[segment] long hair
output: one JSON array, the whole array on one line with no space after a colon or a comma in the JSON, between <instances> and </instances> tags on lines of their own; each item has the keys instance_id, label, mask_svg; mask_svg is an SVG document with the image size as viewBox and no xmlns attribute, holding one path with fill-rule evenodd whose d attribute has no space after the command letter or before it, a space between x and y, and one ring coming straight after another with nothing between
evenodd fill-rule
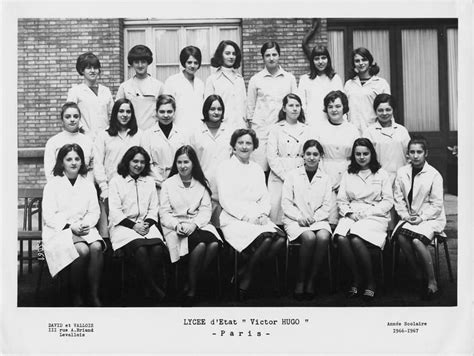
<instances>
[{"instance_id":1,"label":"long hair","mask_svg":"<svg viewBox=\"0 0 474 356\"><path fill-rule=\"evenodd\" d=\"M278 122L281 121L286 120L286 112L284 112L284 108L288 103L290 99L293 99L297 101L300 105L301 110L297 120L302 123L305 123L305 117L302 105L302 101L298 95L293 93L289 93L283 98L282 103L282 107L279 112L278 117Z\"/></svg>"},{"instance_id":2,"label":"long hair","mask_svg":"<svg viewBox=\"0 0 474 356\"><path fill-rule=\"evenodd\" d=\"M378 66L369 50L363 47L359 47L359 48L354 49L351 54L351 66L352 72L350 76L349 77L355 78L358 74L355 70L354 59L357 54L366 59L369 61L369 74L372 76L378 74L380 70L379 66Z\"/></svg>"},{"instance_id":3,"label":"long hair","mask_svg":"<svg viewBox=\"0 0 474 356\"><path fill-rule=\"evenodd\" d=\"M219 43L219 44L212 58L211 59L211 66L217 68L223 66L223 53L225 49L228 45L233 47L235 51L235 57L236 55L235 61L233 65L234 70L235 69L239 68L241 63L242 57L241 51L238 45L234 42L230 40L224 40Z\"/></svg>"},{"instance_id":4,"label":"long hair","mask_svg":"<svg viewBox=\"0 0 474 356\"><path fill-rule=\"evenodd\" d=\"M145 160L145 166L143 170L140 174L140 176L148 176L151 170L150 163L150 156L143 147L139 146L133 146L127 150L117 167L117 173L124 178L130 173L129 167L130 165L130 161L138 154L142 154Z\"/></svg>"},{"instance_id":5,"label":"long hair","mask_svg":"<svg viewBox=\"0 0 474 356\"><path fill-rule=\"evenodd\" d=\"M222 110L221 123L224 119L225 110L225 106L223 100L221 96L216 94L210 94L206 99L203 104L203 105L202 111L203 117L202 121L207 122L205 121L209 121L209 111L214 101L218 101L222 108Z\"/></svg>"},{"instance_id":6,"label":"long hair","mask_svg":"<svg viewBox=\"0 0 474 356\"><path fill-rule=\"evenodd\" d=\"M314 59L317 56L326 56L328 61L326 67L323 72L325 74L331 79L334 77L335 73L332 63L331 57L326 46L315 46L311 52L309 64L310 64L310 73L309 78L311 79L315 79L319 73L315 66Z\"/></svg>"},{"instance_id":7,"label":"long hair","mask_svg":"<svg viewBox=\"0 0 474 356\"><path fill-rule=\"evenodd\" d=\"M348 172L353 174L357 174L361 169L355 158L355 151L356 147L361 146L366 147L370 150L371 158L369 164L369 168L374 175L381 167L381 166L377 159L377 155L374 147L372 143L369 139L365 138L359 138L354 141L351 154L349 167L348 168Z\"/></svg>"},{"instance_id":8,"label":"long hair","mask_svg":"<svg viewBox=\"0 0 474 356\"><path fill-rule=\"evenodd\" d=\"M67 144L61 147L57 155L55 165L53 169L53 176L64 176L64 168L63 161L65 157L69 152L74 151L77 153L81 160L81 165L79 169L79 174L83 176L87 174L87 168L85 162L84 153L82 149L79 145L74 143L75 144Z\"/></svg>"},{"instance_id":9,"label":"long hair","mask_svg":"<svg viewBox=\"0 0 474 356\"><path fill-rule=\"evenodd\" d=\"M110 136L117 136L120 128L120 124L118 118L118 113L120 108L122 104L129 104L131 112L131 117L127 125L129 129L129 134L132 136L137 133L138 127L136 118L134 108L130 100L125 98L121 98L116 101L113 106L110 119L109 127L106 131L108 132Z\"/></svg>"},{"instance_id":10,"label":"long hair","mask_svg":"<svg viewBox=\"0 0 474 356\"><path fill-rule=\"evenodd\" d=\"M192 146L188 145L184 145L179 148L176 152L170 172L169 177L174 176L172 175L178 174L177 164L177 160L180 155L186 154L189 158L192 164L191 174L194 179L201 183L208 192L211 197L212 192L209 186L208 180L206 178L201 167L199 160L195 151Z\"/></svg>"}]
</instances>

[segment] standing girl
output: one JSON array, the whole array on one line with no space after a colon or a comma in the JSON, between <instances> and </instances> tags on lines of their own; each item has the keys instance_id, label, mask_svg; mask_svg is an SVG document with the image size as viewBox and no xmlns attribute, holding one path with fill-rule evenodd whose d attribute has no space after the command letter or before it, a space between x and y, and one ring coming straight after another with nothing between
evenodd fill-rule
<instances>
[{"instance_id":1,"label":"standing girl","mask_svg":"<svg viewBox=\"0 0 474 356\"><path fill-rule=\"evenodd\" d=\"M301 244L299 251L298 266L294 295L295 299L300 300L304 298L312 300L315 295L315 280L319 267L326 256L331 235L331 230L328 220L331 204L331 198L332 186L330 177L321 170L319 162L324 155L323 149L318 141L311 139L303 144L303 155L304 165L289 172L284 182L282 194L283 223L290 241L300 240Z\"/></svg>"},{"instance_id":2,"label":"standing girl","mask_svg":"<svg viewBox=\"0 0 474 356\"><path fill-rule=\"evenodd\" d=\"M53 171L53 175L44 188L42 205L44 224L42 238L46 259L50 272L53 277L70 264L70 283L72 291L74 306L84 306L83 297L83 281L86 274L89 285L90 306L101 306L99 295L99 288L103 262L103 241L95 227L100 213L95 187L85 176L87 172L83 150L77 143L63 145L58 152Z\"/></svg>"},{"instance_id":3,"label":"standing girl","mask_svg":"<svg viewBox=\"0 0 474 356\"><path fill-rule=\"evenodd\" d=\"M266 148L269 131L271 126L278 121L278 114L283 97L290 93L295 93L297 88L296 81L294 75L283 70L279 64L280 58L280 48L277 42L266 42L261 48L261 53L265 68L250 79L248 89L247 115L246 116L249 127L255 131L259 140L259 148L255 150L252 159L260 165L266 173L269 169L266 154Z\"/></svg>"},{"instance_id":4,"label":"standing girl","mask_svg":"<svg viewBox=\"0 0 474 356\"><path fill-rule=\"evenodd\" d=\"M366 127L375 122L376 116L373 106L374 99L378 94L385 93L390 94L390 88L386 80L377 76L380 70L378 66L374 61L372 54L365 48L361 47L354 50L351 55L352 67L352 78L345 83L344 90L348 97L350 110L349 115L349 121L355 125L361 133Z\"/></svg>"},{"instance_id":5,"label":"standing girl","mask_svg":"<svg viewBox=\"0 0 474 356\"><path fill-rule=\"evenodd\" d=\"M205 91L205 98L212 94L216 94L222 97L224 104L227 109L227 114L225 120L229 125L235 128L242 128L246 126L245 120L246 110L246 90L244 81L242 76L237 70L240 66L242 57L240 47L234 42L229 40L225 40L220 42L211 61L211 66L217 68L217 71L209 76L206 82Z\"/></svg>"},{"instance_id":6,"label":"standing girl","mask_svg":"<svg viewBox=\"0 0 474 356\"><path fill-rule=\"evenodd\" d=\"M156 114L157 120L154 125L144 132L141 142L141 146L145 148L150 155L151 159L151 171L157 187L161 187L161 183L168 177L176 150L187 143L187 138L180 128L178 128L174 125L174 121L176 109L176 103L173 96L164 94L159 96L156 102Z\"/></svg>"},{"instance_id":7,"label":"standing girl","mask_svg":"<svg viewBox=\"0 0 474 356\"><path fill-rule=\"evenodd\" d=\"M101 66L98 57L91 52L87 52L77 57L76 69L80 76L83 76L83 83L74 86L68 91L67 102L73 102L77 103L82 115L81 127L83 128L85 134L89 135L93 141L98 133L109 126L109 119L113 104L113 99L109 88L98 83L101 70Z\"/></svg>"},{"instance_id":8,"label":"standing girl","mask_svg":"<svg viewBox=\"0 0 474 356\"><path fill-rule=\"evenodd\" d=\"M177 110L175 116L175 125L191 131L200 123L202 105L204 98L204 82L195 75L201 65L202 56L200 49L194 46L187 46L181 50L179 59L181 64L184 69L179 73L171 76L166 80L163 93L171 95L176 99Z\"/></svg>"},{"instance_id":9,"label":"standing girl","mask_svg":"<svg viewBox=\"0 0 474 356\"><path fill-rule=\"evenodd\" d=\"M302 147L308 136L308 128L305 124L305 115L301 106L301 99L295 94L287 94L283 99L283 105L279 113L279 120L271 129L268 137L267 152L267 158L270 169L270 173L268 181L268 187L271 203L270 219L276 224L281 225L282 214L281 202L282 186L287 176L288 172L303 165Z\"/></svg>"},{"instance_id":10,"label":"standing girl","mask_svg":"<svg viewBox=\"0 0 474 356\"><path fill-rule=\"evenodd\" d=\"M128 52L128 64L133 67L135 73L133 77L122 83L119 88L117 94L116 99L126 98L130 100L134 107L138 126L141 130L145 130L153 126L155 119L155 106L157 98L163 91L163 83L152 77L148 72L148 67L153 61L153 56L151 51L146 45L136 45Z\"/></svg>"},{"instance_id":11,"label":"standing girl","mask_svg":"<svg viewBox=\"0 0 474 356\"><path fill-rule=\"evenodd\" d=\"M219 202L216 178L216 171L220 163L230 158L232 150L229 144L230 138L233 131L229 126L229 122L224 122L224 117L226 112L223 100L219 95L211 94L205 101L202 109L203 121L200 127L194 131L190 138L190 144L195 150L205 176L208 180L211 191L212 210L213 212L211 220L215 227L219 227L219 217L221 210Z\"/></svg>"},{"instance_id":12,"label":"standing girl","mask_svg":"<svg viewBox=\"0 0 474 356\"><path fill-rule=\"evenodd\" d=\"M80 127L81 113L77 104L73 102L66 102L61 109L60 117L62 121L63 130L48 140L45 147L44 160L44 169L47 182L53 177L53 169L56 163L56 158L59 151L65 144L71 144L76 143L81 147L84 154L84 159L83 161L86 167L87 177L93 182L92 164L93 162L93 144L91 139L80 131Z\"/></svg>"},{"instance_id":13,"label":"standing girl","mask_svg":"<svg viewBox=\"0 0 474 356\"><path fill-rule=\"evenodd\" d=\"M159 269L164 257L163 253L166 248L161 235L157 227L159 203L153 179L150 175L150 158L147 152L140 146L132 146L125 154L118 165L117 173L110 182L109 204L110 208L109 223L111 241L114 251L121 250L129 257L133 258L143 279L146 294L160 301L166 296L158 284Z\"/></svg>"},{"instance_id":14,"label":"standing girl","mask_svg":"<svg viewBox=\"0 0 474 356\"><path fill-rule=\"evenodd\" d=\"M162 185L160 200L161 201L160 212L161 223L170 254L172 264L189 253L188 282L185 291L184 306L191 306L195 302L198 279L215 258L217 253L218 245L221 240L217 231L210 221L212 211L211 204L211 192L194 150L191 146L186 145L179 148L175 155L169 178Z\"/></svg>"},{"instance_id":15,"label":"standing girl","mask_svg":"<svg viewBox=\"0 0 474 356\"><path fill-rule=\"evenodd\" d=\"M380 167L374 147L369 139L359 138L354 142L351 155L351 162L347 171L342 178L337 198L337 202L341 218L334 232L342 258L346 264L351 275L351 286L347 294L349 298L357 295L362 284L365 283L363 298L368 301L373 300L376 286L369 247L374 246L383 250L386 238L388 225L390 218L390 210L393 205L392 183L388 174Z\"/></svg>"},{"instance_id":16,"label":"standing girl","mask_svg":"<svg viewBox=\"0 0 474 356\"><path fill-rule=\"evenodd\" d=\"M328 119L324 111L323 100L326 95L331 91L342 90L343 86L341 78L334 71L329 53L327 47L323 46L315 46L312 51L309 59L310 69L310 74L305 74L300 77L298 89L298 93L302 100L302 103L306 118L306 123L311 126L315 127L319 127L322 123Z\"/></svg>"},{"instance_id":17,"label":"standing girl","mask_svg":"<svg viewBox=\"0 0 474 356\"><path fill-rule=\"evenodd\" d=\"M427 144L425 138L412 138L408 145L408 156L411 163L400 168L397 173L394 192L396 210L401 219L396 228L393 235L398 241L407 258L410 265L419 279L423 276L424 281L422 299L431 299L437 296L438 288L429 247L435 233L440 233L445 229L446 221L443 200L443 179L439 172L425 161L428 155Z\"/></svg>"}]
</instances>

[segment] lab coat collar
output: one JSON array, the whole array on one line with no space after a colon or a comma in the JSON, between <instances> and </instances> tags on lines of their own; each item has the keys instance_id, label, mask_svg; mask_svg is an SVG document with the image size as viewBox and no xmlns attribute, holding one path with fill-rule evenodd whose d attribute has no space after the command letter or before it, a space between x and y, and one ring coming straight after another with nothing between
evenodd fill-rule
<instances>
[{"instance_id":1,"label":"lab coat collar","mask_svg":"<svg viewBox=\"0 0 474 356\"><path fill-rule=\"evenodd\" d=\"M125 178L126 183L133 182L136 180L134 178L129 175L128 174ZM139 176L136 181L139 182L138 181L142 182L146 181L146 177L140 176Z\"/></svg>"},{"instance_id":2,"label":"lab coat collar","mask_svg":"<svg viewBox=\"0 0 474 356\"><path fill-rule=\"evenodd\" d=\"M286 72L283 70L281 66L279 66L279 68L277 72L273 75L268 71L266 67L263 70L263 75L264 77L269 76L271 77L284 76Z\"/></svg>"},{"instance_id":3,"label":"lab coat collar","mask_svg":"<svg viewBox=\"0 0 474 356\"><path fill-rule=\"evenodd\" d=\"M222 69L222 67L218 67L220 68L216 71L216 77L219 78L223 76L233 83L234 83L237 78L242 77L242 76L237 70L233 68L230 70Z\"/></svg>"}]
</instances>

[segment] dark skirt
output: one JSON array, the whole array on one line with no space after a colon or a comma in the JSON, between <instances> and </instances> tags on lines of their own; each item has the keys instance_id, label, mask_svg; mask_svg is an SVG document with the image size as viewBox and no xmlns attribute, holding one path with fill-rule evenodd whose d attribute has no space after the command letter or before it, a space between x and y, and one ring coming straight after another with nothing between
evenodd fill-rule
<instances>
[{"instance_id":1,"label":"dark skirt","mask_svg":"<svg viewBox=\"0 0 474 356\"><path fill-rule=\"evenodd\" d=\"M199 243L203 243L207 245L213 242L220 242L214 234L208 231L199 229L196 229L192 234L188 236L188 249L191 253L194 249Z\"/></svg>"},{"instance_id":2,"label":"dark skirt","mask_svg":"<svg viewBox=\"0 0 474 356\"><path fill-rule=\"evenodd\" d=\"M144 246L153 246L160 245L164 247L165 247L164 243L161 239L157 238L146 239L144 238L137 238L128 243L120 248L124 253L126 257L128 257L133 256L137 248Z\"/></svg>"},{"instance_id":3,"label":"dark skirt","mask_svg":"<svg viewBox=\"0 0 474 356\"><path fill-rule=\"evenodd\" d=\"M431 240L426 237L426 236L401 227L397 230L397 232L395 233L404 235L407 238L413 240L413 239L417 239L421 241L424 245L429 245L431 244Z\"/></svg>"}]
</instances>

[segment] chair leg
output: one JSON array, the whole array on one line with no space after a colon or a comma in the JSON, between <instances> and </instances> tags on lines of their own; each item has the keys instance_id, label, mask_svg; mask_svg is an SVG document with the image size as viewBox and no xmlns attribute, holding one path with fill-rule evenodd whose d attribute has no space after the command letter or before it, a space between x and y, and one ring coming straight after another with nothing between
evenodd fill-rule
<instances>
[{"instance_id":1,"label":"chair leg","mask_svg":"<svg viewBox=\"0 0 474 356\"><path fill-rule=\"evenodd\" d=\"M45 260L41 260L39 264L39 273L37 282L36 287L35 294L36 304L38 307L39 303L39 299L41 286L43 272L45 263L46 263Z\"/></svg>"},{"instance_id":2,"label":"chair leg","mask_svg":"<svg viewBox=\"0 0 474 356\"><path fill-rule=\"evenodd\" d=\"M439 264L439 241L436 235L434 238L435 257L435 277L438 283L440 282L440 276L439 271L440 273Z\"/></svg>"},{"instance_id":3,"label":"chair leg","mask_svg":"<svg viewBox=\"0 0 474 356\"><path fill-rule=\"evenodd\" d=\"M280 278L279 267L279 263L278 256L275 256L275 292L279 294L280 294Z\"/></svg>"},{"instance_id":4,"label":"chair leg","mask_svg":"<svg viewBox=\"0 0 474 356\"><path fill-rule=\"evenodd\" d=\"M446 259L448 270L451 283L452 282L454 282L454 277L452 269L450 257L448 247L447 241L445 240L444 239L443 243Z\"/></svg>"},{"instance_id":5,"label":"chair leg","mask_svg":"<svg viewBox=\"0 0 474 356\"><path fill-rule=\"evenodd\" d=\"M290 248L288 239L286 240L285 251L285 262L284 281L284 292L287 293L288 291L288 275L289 265L288 267L289 261L289 250Z\"/></svg>"},{"instance_id":6,"label":"chair leg","mask_svg":"<svg viewBox=\"0 0 474 356\"><path fill-rule=\"evenodd\" d=\"M328 270L329 284L330 292L333 293L334 291L333 287L334 288L332 271L332 267L331 252L331 247L329 243L328 245L327 257L328 263Z\"/></svg>"},{"instance_id":7,"label":"chair leg","mask_svg":"<svg viewBox=\"0 0 474 356\"><path fill-rule=\"evenodd\" d=\"M218 247L218 250L216 258L217 270L217 276L218 282L217 280L218 288L218 298L221 299L222 295L222 289L221 280L222 282L221 275L221 267L220 256L221 250L220 252L220 247Z\"/></svg>"},{"instance_id":8,"label":"chair leg","mask_svg":"<svg viewBox=\"0 0 474 356\"><path fill-rule=\"evenodd\" d=\"M238 254L237 250L234 250L234 293L235 297L238 297L239 282L238 277Z\"/></svg>"},{"instance_id":9,"label":"chair leg","mask_svg":"<svg viewBox=\"0 0 474 356\"><path fill-rule=\"evenodd\" d=\"M24 256L23 258L24 251L23 240L21 240L20 243L20 254L19 258L20 270L20 276L23 276L23 262Z\"/></svg>"},{"instance_id":10,"label":"chair leg","mask_svg":"<svg viewBox=\"0 0 474 356\"><path fill-rule=\"evenodd\" d=\"M385 281L384 264L383 251L381 248L379 252L379 257L380 271L381 285L384 290L385 287Z\"/></svg>"},{"instance_id":11,"label":"chair leg","mask_svg":"<svg viewBox=\"0 0 474 356\"><path fill-rule=\"evenodd\" d=\"M392 272L391 270L392 275L391 277L392 281L392 285L395 286L396 282L396 273L398 269L399 260L400 248L398 244L396 239L394 237L392 244Z\"/></svg>"}]
</instances>

